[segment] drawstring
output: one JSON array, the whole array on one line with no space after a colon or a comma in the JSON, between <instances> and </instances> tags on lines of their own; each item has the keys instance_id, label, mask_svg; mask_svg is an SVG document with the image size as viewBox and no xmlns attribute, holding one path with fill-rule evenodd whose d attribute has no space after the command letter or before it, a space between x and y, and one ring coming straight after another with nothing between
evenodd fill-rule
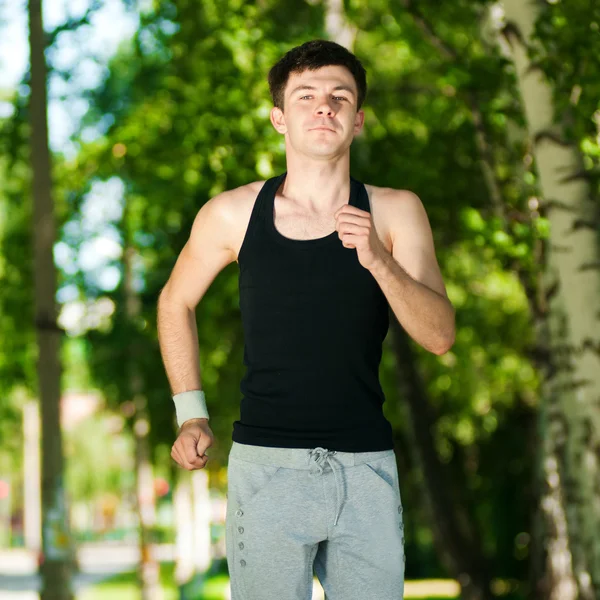
<instances>
[{"instance_id":1,"label":"drawstring","mask_svg":"<svg viewBox=\"0 0 600 600\"><path fill-rule=\"evenodd\" d=\"M311 469L311 475L317 474L322 474L323 470L323 462L327 460L333 472L336 483L336 494L337 506L336 517L334 525L337 525L341 508L341 495L339 489L339 482L336 469L334 467L330 457L336 453L336 451L328 450L320 447L309 450L309 463L312 458L317 466L318 471Z\"/></svg>"}]
</instances>

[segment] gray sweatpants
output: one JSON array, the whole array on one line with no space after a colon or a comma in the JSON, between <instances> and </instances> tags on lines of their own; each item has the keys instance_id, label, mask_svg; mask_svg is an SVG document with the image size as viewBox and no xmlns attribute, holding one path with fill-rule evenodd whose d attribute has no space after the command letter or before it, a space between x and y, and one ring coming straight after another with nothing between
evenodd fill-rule
<instances>
[{"instance_id":1,"label":"gray sweatpants","mask_svg":"<svg viewBox=\"0 0 600 600\"><path fill-rule=\"evenodd\" d=\"M326 600L402 600L404 588L404 540L402 508L394 450L355 453L330 451L320 447L308 449L262 447L233 442L229 456L226 525L226 548L232 600L312 600L313 569L325 592Z\"/></svg>"}]
</instances>

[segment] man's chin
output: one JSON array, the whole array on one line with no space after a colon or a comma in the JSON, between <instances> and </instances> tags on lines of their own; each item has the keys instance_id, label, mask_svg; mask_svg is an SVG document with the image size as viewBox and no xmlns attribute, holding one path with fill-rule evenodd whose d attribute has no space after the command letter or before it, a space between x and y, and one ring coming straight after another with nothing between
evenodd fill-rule
<instances>
[{"instance_id":1,"label":"man's chin","mask_svg":"<svg viewBox=\"0 0 600 600\"><path fill-rule=\"evenodd\" d=\"M342 154L347 151L347 147L339 142L334 144L330 143L314 143L307 147L307 152L311 154L323 156L338 156Z\"/></svg>"}]
</instances>

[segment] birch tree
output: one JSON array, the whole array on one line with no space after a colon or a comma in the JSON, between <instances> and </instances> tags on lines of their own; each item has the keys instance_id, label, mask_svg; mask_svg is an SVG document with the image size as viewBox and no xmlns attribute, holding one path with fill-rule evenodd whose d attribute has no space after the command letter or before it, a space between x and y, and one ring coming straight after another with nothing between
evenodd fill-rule
<instances>
[{"instance_id":1,"label":"birch tree","mask_svg":"<svg viewBox=\"0 0 600 600\"><path fill-rule=\"evenodd\" d=\"M598 550L598 537L600 533L600 506L597 501L600 490L599 454L600 438L600 405L597 400L600 384L598 304L600 281L597 224L597 209L592 200L591 190L577 144L567 135L568 115L555 111L553 89L532 57L534 50L539 57L544 52L534 40L534 28L541 11L541 3L518 0L504 0L505 19L504 34L511 49L543 198L540 208L547 216L551 229L544 272L548 326L547 331L552 360L551 366L544 375L543 396L539 425L542 447L541 466L545 488L541 501L542 512L548 516L546 523L554 528L545 532L548 536L546 596L552 599L597 598L600 594L600 554Z\"/></svg>"}]
</instances>

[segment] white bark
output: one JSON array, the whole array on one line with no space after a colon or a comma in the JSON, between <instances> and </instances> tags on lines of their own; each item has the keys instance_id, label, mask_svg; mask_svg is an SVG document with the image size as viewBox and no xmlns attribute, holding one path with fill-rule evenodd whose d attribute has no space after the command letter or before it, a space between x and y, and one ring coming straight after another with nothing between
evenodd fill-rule
<instances>
[{"instance_id":1,"label":"white bark","mask_svg":"<svg viewBox=\"0 0 600 600\"><path fill-rule=\"evenodd\" d=\"M194 562L197 573L205 573L210 566L212 560L211 547L211 539L210 528L212 519L212 515L209 491L209 479L208 474L205 469L193 471L191 476L193 495L193 502L194 518L193 522L194 538Z\"/></svg>"},{"instance_id":2,"label":"white bark","mask_svg":"<svg viewBox=\"0 0 600 600\"><path fill-rule=\"evenodd\" d=\"M193 512L191 486L190 478L187 471L180 471L178 474L173 497L176 534L176 558L175 579L177 586L182 586L192 579L195 570L194 565L194 539L193 528L190 526L193 521Z\"/></svg>"},{"instance_id":3,"label":"white bark","mask_svg":"<svg viewBox=\"0 0 600 600\"><path fill-rule=\"evenodd\" d=\"M190 474L184 471L178 474L174 498L176 533L176 544L177 562L175 576L177 584L181 586L191 581L194 576L207 573L212 561L211 536L210 530L212 518L212 513L209 492L209 482L208 473L204 470L196 470Z\"/></svg>"},{"instance_id":4,"label":"white bark","mask_svg":"<svg viewBox=\"0 0 600 600\"><path fill-rule=\"evenodd\" d=\"M42 545L41 532L41 476L40 453L40 426L39 407L37 401L26 401L23 406L24 452L23 456L24 472L24 537L25 547L37 554L41 549Z\"/></svg>"},{"instance_id":5,"label":"white bark","mask_svg":"<svg viewBox=\"0 0 600 600\"><path fill-rule=\"evenodd\" d=\"M549 556L548 568L561 566L555 574L570 579L565 552L572 552L573 575L581 598L594 598L600 591L600 507L598 500L600 471L595 450L600 444L600 405L597 398L600 385L600 360L594 348L600 339L598 312L600 286L599 255L597 226L593 224L595 211L588 180L575 176L583 171L582 158L576 146L564 142L564 128L561 115L555 115L552 89L542 72L530 62L527 52L528 45L533 44L532 33L542 3L529 0L504 0L506 35L510 44L542 192L551 229L546 268L547 290L556 285L556 292L549 298L548 305L550 343L556 368L544 380L544 409L547 426L542 430L548 452L545 459L546 479L549 492L542 505L549 508L558 497L553 491L552 478L562 483L568 528L563 532L568 539L560 539L561 527L549 549L558 554ZM560 589L571 589L572 585L558 581ZM561 594L561 600L570 598ZM558 468L553 470L554 460Z\"/></svg>"},{"instance_id":6,"label":"white bark","mask_svg":"<svg viewBox=\"0 0 600 600\"><path fill-rule=\"evenodd\" d=\"M346 19L344 9L343 0L324 0L326 12L325 17L325 27L330 39L343 46L351 52L353 51L354 44L357 32L357 28L350 25Z\"/></svg>"},{"instance_id":7,"label":"white bark","mask_svg":"<svg viewBox=\"0 0 600 600\"><path fill-rule=\"evenodd\" d=\"M136 486L139 526L140 563L138 567L138 576L142 600L162 600L163 595L160 583L159 565L152 552L151 531L156 522L156 502L154 490L154 479L149 440L150 424L146 398L143 393L143 380L138 363L140 352L138 340L132 339L128 366L130 391L135 407L134 423ZM127 233L127 242L124 254L124 281L127 318L133 324L141 312L141 302L133 282L133 271L136 252ZM129 223L124 217L124 226L128 232ZM126 206L126 216L128 211Z\"/></svg>"}]
</instances>

